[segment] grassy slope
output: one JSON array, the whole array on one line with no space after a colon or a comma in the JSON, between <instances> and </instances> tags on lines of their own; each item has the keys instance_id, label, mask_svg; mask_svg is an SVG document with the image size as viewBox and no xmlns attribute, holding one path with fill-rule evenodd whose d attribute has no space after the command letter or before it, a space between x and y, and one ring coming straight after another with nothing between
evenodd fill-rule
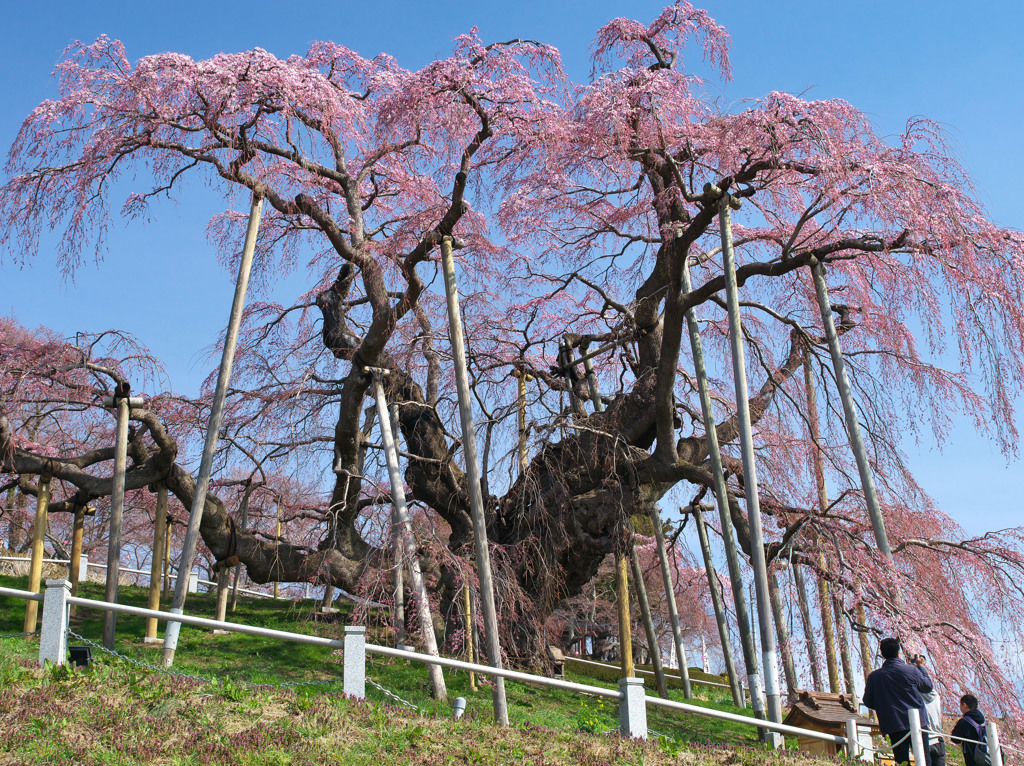
<instances>
[{"instance_id":1,"label":"grassy slope","mask_svg":"<svg viewBox=\"0 0 1024 766\"><path fill-rule=\"evenodd\" d=\"M457 725L449 723L450 703L436 703L429 698L424 666L372 657L368 664L368 677L422 709L422 713L398 706L370 685L366 693L375 706L350 702L340 696L341 656L321 648L241 635L214 636L184 626L174 669L218 681L199 683L133 667L94 651L94 668L87 672L35 668L36 639L13 639L0 641L0 763L80 762L85 763L490 763L523 762L560 764L617 763L729 763L799 761L799 756L774 756L757 747L751 727L649 709L649 728L666 736L647 745L625 742L604 733L617 727L616 706L596 698L508 683L511 730L501 731L490 725L490 687L470 691L467 674L446 672L449 695L468 698L467 717ZM313 621L309 604L241 599L232 621L340 638L341 624ZM145 620L118 616L118 651L145 662L157 663L160 648L141 644ZM25 602L0 597L0 634L21 631ZM98 641L102 615L83 611L73 619L72 630ZM189 613L213 616L214 596L194 593L187 603ZM323 685L283 689L250 688L246 683L271 684L322 679ZM122 586L120 601L145 606L146 590ZM716 690L698 704L733 710ZM24 578L0 577L0 585L24 589ZM85 584L82 596L100 599L101 585ZM605 686L609 684L569 673L569 679ZM684 743L714 743L704 748Z\"/></svg>"}]
</instances>

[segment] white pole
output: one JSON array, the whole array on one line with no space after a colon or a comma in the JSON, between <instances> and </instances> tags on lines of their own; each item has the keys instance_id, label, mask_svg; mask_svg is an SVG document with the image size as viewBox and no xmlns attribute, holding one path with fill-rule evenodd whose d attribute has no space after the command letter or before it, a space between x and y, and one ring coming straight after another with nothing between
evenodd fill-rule
<instances>
[{"instance_id":1,"label":"white pole","mask_svg":"<svg viewBox=\"0 0 1024 766\"><path fill-rule=\"evenodd\" d=\"M817 298L845 416L850 443L854 452L868 511L879 551L888 559L893 558L877 496L872 471L857 419L856 408L834 322L821 262L816 260L811 267Z\"/></svg>"},{"instance_id":2,"label":"white pole","mask_svg":"<svg viewBox=\"0 0 1024 766\"><path fill-rule=\"evenodd\" d=\"M178 567L178 573L171 609L180 615L183 610L199 536L199 532L212 468L212 462L218 439L226 396L245 300L262 209L262 197L254 196L252 202L246 235L226 334L224 347L196 486ZM181 623L168 621L165 631L165 639L163 651L163 665L172 666Z\"/></svg>"},{"instance_id":3,"label":"white pole","mask_svg":"<svg viewBox=\"0 0 1024 766\"><path fill-rule=\"evenodd\" d=\"M921 765L926 764L921 722L920 715L920 711L916 708L910 708L908 711L912 749L915 763Z\"/></svg>"},{"instance_id":4,"label":"white pole","mask_svg":"<svg viewBox=\"0 0 1024 766\"><path fill-rule=\"evenodd\" d=\"M1001 748L999 742L999 735L996 723L992 720L986 721L986 734L987 748L991 763L991 766L1003 766L1003 761Z\"/></svg>"},{"instance_id":5,"label":"white pole","mask_svg":"<svg viewBox=\"0 0 1024 766\"><path fill-rule=\"evenodd\" d=\"M366 368L373 378L372 383L391 489L395 515L398 519L409 567L411 583L415 592L420 621L420 627L428 654L435 657L439 655L426 587L420 568L414 532L406 501L399 465L397 448L391 428L390 419L378 368ZM440 666L430 664L429 669L433 697L440 701L446 700L446 686Z\"/></svg>"},{"instance_id":6,"label":"white pole","mask_svg":"<svg viewBox=\"0 0 1024 766\"><path fill-rule=\"evenodd\" d=\"M460 309L455 274L451 237L443 237L441 245L442 261L449 319L449 325L456 379L466 467L466 473L470 502L480 586L480 594L489 664L500 669L502 664L492 577L477 454ZM493 678L492 692L495 720L502 726L508 726L509 722L503 677L497 676Z\"/></svg>"},{"instance_id":7,"label":"white pole","mask_svg":"<svg viewBox=\"0 0 1024 766\"><path fill-rule=\"evenodd\" d=\"M776 642L769 605L767 574L758 492L755 458L749 409L742 331L731 230L730 206L739 207L739 200L724 192L721 197L719 208L722 248L725 276L734 378L741 445L745 492L750 531L751 562L753 570L759 622L768 717L772 722L781 723L782 717L781 700L776 654Z\"/></svg>"}]
</instances>

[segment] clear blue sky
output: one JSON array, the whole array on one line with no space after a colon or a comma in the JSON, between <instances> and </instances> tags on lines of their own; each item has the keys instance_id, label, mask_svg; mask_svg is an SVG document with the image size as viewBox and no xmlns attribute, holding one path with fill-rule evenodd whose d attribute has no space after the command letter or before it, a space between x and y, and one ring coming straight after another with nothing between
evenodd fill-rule
<instances>
[{"instance_id":1,"label":"clear blue sky","mask_svg":"<svg viewBox=\"0 0 1024 766\"><path fill-rule=\"evenodd\" d=\"M869 114L883 132L897 132L909 116L923 115L946 124L993 218L1003 225L1024 229L1024 193L1014 176L1024 164L1022 76L1024 72L1024 3L990 2L973 6L945 1L827 3L809 0L709 0L704 7L730 31L735 79L720 91L727 100L757 97L773 89L807 94L814 98L843 98ZM102 33L124 41L130 58L173 49L197 57L260 46L280 56L303 52L313 39L333 39L369 56L386 50L407 67L416 67L449 50L451 38L477 25L485 41L527 36L559 46L571 76L579 80L587 76L587 48L598 25L620 14L648 22L660 11L661 2L535 2L488 4L473 2L269 3L262 0L163 4L53 0L41 4L4 2L4 41L0 49L0 144L9 147L25 114L53 92L50 74L64 47L75 39L90 41ZM200 188L178 207L167 204L155 208L153 222L113 228L102 263L82 269L71 283L62 281L46 248L23 271L12 265L9 253L0 253L0 313L12 314L27 326L46 325L68 335L77 330L128 329L165 361L175 391L191 393L212 365L206 354L226 320L233 276L222 270L204 236L209 200ZM1020 523L1018 492L1022 475L1020 463L1010 464L964 423L942 450L909 448L921 482L947 511L974 533Z\"/></svg>"}]
</instances>

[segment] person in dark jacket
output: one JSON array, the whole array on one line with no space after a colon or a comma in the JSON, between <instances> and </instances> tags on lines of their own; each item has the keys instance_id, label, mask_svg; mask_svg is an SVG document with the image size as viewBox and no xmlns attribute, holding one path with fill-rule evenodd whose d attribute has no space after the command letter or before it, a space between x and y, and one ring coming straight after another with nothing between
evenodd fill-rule
<instances>
[{"instance_id":1,"label":"person in dark jacket","mask_svg":"<svg viewBox=\"0 0 1024 766\"><path fill-rule=\"evenodd\" d=\"M906 662L900 658L900 643L898 638L885 638L880 643L880 650L883 660L883 666L868 675L862 703L876 711L881 732L887 735L893 747L894 760L898 764L909 763L911 747L908 711L913 708L919 711L922 727L927 726L928 718L923 693L932 691L933 685L927 672L921 665L914 662ZM928 734L923 734L925 761L930 766Z\"/></svg>"},{"instance_id":2,"label":"person in dark jacket","mask_svg":"<svg viewBox=\"0 0 1024 766\"><path fill-rule=\"evenodd\" d=\"M965 765L971 766L975 763L974 756L976 746L975 742L981 739L981 733L985 727L985 718L979 707L977 697L969 693L962 696L960 702L960 708L963 716L957 723L951 733L951 738L954 743L959 742L962 748Z\"/></svg>"}]
</instances>

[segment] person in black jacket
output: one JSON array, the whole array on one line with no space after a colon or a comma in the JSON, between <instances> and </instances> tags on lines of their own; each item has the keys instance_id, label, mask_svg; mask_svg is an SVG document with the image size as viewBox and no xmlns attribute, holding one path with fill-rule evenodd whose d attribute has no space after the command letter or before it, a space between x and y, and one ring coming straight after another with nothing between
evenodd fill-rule
<instances>
[{"instance_id":1,"label":"person in black jacket","mask_svg":"<svg viewBox=\"0 0 1024 766\"><path fill-rule=\"evenodd\" d=\"M931 680L924 668L915 662L906 662L900 658L900 643L898 638L885 638L880 643L880 652L884 661L882 667L868 674L862 703L876 711L881 732L887 735L893 747L894 760L898 764L909 763L911 746L908 711L913 708L918 710L923 727L927 725L928 717L923 694L934 689ZM928 734L922 734L926 765L930 766Z\"/></svg>"},{"instance_id":2,"label":"person in black jacket","mask_svg":"<svg viewBox=\"0 0 1024 766\"><path fill-rule=\"evenodd\" d=\"M963 716L957 723L951 733L951 738L954 743L959 742L962 748L965 764L969 766L973 766L976 745L975 741L982 740L981 733L985 729L986 720L979 708L977 697L969 693L962 696L960 702L960 708Z\"/></svg>"}]
</instances>

